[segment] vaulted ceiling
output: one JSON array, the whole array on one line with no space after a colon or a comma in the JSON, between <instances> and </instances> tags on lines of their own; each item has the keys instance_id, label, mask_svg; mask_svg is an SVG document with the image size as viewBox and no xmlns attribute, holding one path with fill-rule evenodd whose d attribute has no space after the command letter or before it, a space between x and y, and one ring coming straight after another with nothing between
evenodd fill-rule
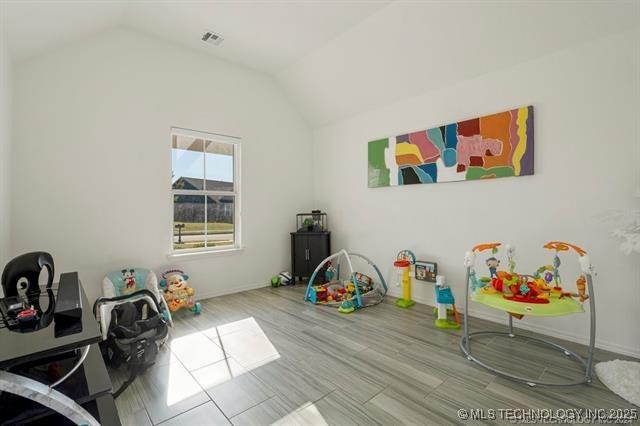
<instances>
[{"instance_id":1,"label":"vaulted ceiling","mask_svg":"<svg viewBox=\"0 0 640 426\"><path fill-rule=\"evenodd\" d=\"M19 61L50 47L109 27L123 25L139 31L244 65L264 72L275 73L322 45L389 3L381 0L355 1L315 0L285 1L162 1L110 0L98 1L40 0L2 0L5 4L6 21L9 45L14 56ZM219 47L202 43L201 37L208 29L220 33L226 39Z\"/></svg>"},{"instance_id":2,"label":"vaulted ceiling","mask_svg":"<svg viewBox=\"0 0 640 426\"><path fill-rule=\"evenodd\" d=\"M640 1L464 1L394 2L354 26L278 74L278 81L314 126L320 125L488 73L640 25Z\"/></svg>"},{"instance_id":3,"label":"vaulted ceiling","mask_svg":"<svg viewBox=\"0 0 640 426\"><path fill-rule=\"evenodd\" d=\"M374 1L303 0L229 1L68 1L58 0L42 1L0 0L0 10L12 57L18 62L48 49L114 26L123 26L273 75L310 124L316 126L430 90L435 89L608 35L638 27L640 23L640 2L635 0L585 1L556 0L488 1ZM212 46L202 42L200 38L207 29L223 34L225 40L221 46Z\"/></svg>"}]
</instances>

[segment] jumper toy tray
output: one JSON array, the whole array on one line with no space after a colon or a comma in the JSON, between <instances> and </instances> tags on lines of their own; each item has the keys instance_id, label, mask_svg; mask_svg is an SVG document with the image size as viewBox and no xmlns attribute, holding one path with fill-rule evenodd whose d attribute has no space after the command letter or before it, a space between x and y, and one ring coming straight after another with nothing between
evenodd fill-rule
<instances>
[{"instance_id":1,"label":"jumper toy tray","mask_svg":"<svg viewBox=\"0 0 640 426\"><path fill-rule=\"evenodd\" d=\"M573 313L579 313L584 312L582 304L571 297L564 297L560 299L551 299L547 304L539 303L529 303L505 299L503 295L498 293L494 294L485 294L479 292L471 296L471 300L488 306L492 308L520 315L543 316L549 317L554 316L561 316Z\"/></svg>"},{"instance_id":2,"label":"jumper toy tray","mask_svg":"<svg viewBox=\"0 0 640 426\"><path fill-rule=\"evenodd\" d=\"M551 264L541 266L532 275L515 272L514 250L512 246L506 245L508 271L499 269L501 261L497 257L501 243L493 243L479 244L466 254L464 263L467 269L465 291L464 320L464 332L460 342L460 348L467 359L498 375L533 386L539 385L550 386L568 386L592 382L592 367L595 342L595 307L593 285L593 269L585 250L575 245L558 241L553 241L544 245L545 249L556 251ZM534 341L545 345L561 352L575 361L583 368L584 376L576 380L557 382L542 381L537 378L529 378L515 375L490 365L472 353L471 340L479 337L502 337L522 341ZM554 317L584 312L583 305L587 300L589 304L589 344L586 358L549 340L523 335L517 335L514 330L513 318L521 319L527 316ZM469 300L506 312L508 316L508 332L494 331L470 332L468 310ZM575 283L577 292L563 287L560 271L561 262L559 253L573 251L578 255L581 271ZM476 256L487 251L491 251L485 263L489 271L489 277L477 277L475 268Z\"/></svg>"}]
</instances>

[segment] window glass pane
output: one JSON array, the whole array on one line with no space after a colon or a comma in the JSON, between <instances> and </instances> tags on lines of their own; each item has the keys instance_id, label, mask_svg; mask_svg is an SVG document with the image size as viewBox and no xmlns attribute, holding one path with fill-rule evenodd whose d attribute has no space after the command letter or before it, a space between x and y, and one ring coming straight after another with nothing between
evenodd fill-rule
<instances>
[{"instance_id":1,"label":"window glass pane","mask_svg":"<svg viewBox=\"0 0 640 426\"><path fill-rule=\"evenodd\" d=\"M172 135L172 188L186 190L202 190L204 177L204 140L178 135Z\"/></svg>"},{"instance_id":2,"label":"window glass pane","mask_svg":"<svg viewBox=\"0 0 640 426\"><path fill-rule=\"evenodd\" d=\"M199 195L174 195L174 218L173 241L174 249L198 248L205 247L205 196Z\"/></svg>"},{"instance_id":3,"label":"window glass pane","mask_svg":"<svg viewBox=\"0 0 640 426\"><path fill-rule=\"evenodd\" d=\"M235 240L234 213L235 204L234 196L207 196L207 247L216 247L220 246L233 245Z\"/></svg>"},{"instance_id":4,"label":"window glass pane","mask_svg":"<svg viewBox=\"0 0 640 426\"><path fill-rule=\"evenodd\" d=\"M234 176L234 144L211 141L207 141L205 157L206 165L206 189L213 191L234 191L234 186L233 180Z\"/></svg>"}]
</instances>

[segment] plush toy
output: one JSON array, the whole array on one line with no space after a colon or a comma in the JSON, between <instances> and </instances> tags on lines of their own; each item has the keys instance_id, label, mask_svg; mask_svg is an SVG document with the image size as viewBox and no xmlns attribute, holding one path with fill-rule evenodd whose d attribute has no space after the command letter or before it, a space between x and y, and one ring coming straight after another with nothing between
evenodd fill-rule
<instances>
[{"instance_id":1,"label":"plush toy","mask_svg":"<svg viewBox=\"0 0 640 426\"><path fill-rule=\"evenodd\" d=\"M162 279L159 286L164 290L164 296L170 311L174 312L182 308L186 308L197 314L201 312L201 307L200 303L195 301L195 293L194 289L188 286L188 276L182 270L168 270L162 274Z\"/></svg>"},{"instance_id":2,"label":"plush toy","mask_svg":"<svg viewBox=\"0 0 640 426\"><path fill-rule=\"evenodd\" d=\"M586 280L584 277L584 275L580 275L576 281L576 283L578 290L578 296L581 302L582 302L586 301L589 297L586 293Z\"/></svg>"},{"instance_id":3,"label":"plush toy","mask_svg":"<svg viewBox=\"0 0 640 426\"><path fill-rule=\"evenodd\" d=\"M121 271L122 275L122 280L125 285L127 290L133 289L135 291L137 288L136 284L137 284L135 276L135 270L132 268L128 269L124 269Z\"/></svg>"}]
</instances>

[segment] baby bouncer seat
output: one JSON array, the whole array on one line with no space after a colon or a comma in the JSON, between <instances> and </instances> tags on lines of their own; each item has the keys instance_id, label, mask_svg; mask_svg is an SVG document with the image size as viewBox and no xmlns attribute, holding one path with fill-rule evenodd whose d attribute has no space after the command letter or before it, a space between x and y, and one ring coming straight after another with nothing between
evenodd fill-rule
<instances>
[{"instance_id":1,"label":"baby bouncer seat","mask_svg":"<svg viewBox=\"0 0 640 426\"><path fill-rule=\"evenodd\" d=\"M101 351L107 365L116 369L125 364L130 378L114 393L114 397L119 396L135 379L137 375L143 372L154 363L159 347L166 342L168 335L168 327L172 322L170 312L163 297L159 292L157 278L153 272L144 268L127 268L107 274L103 280L102 287L103 296L96 300L93 311L99 323L103 340L100 345Z\"/></svg>"}]
</instances>

